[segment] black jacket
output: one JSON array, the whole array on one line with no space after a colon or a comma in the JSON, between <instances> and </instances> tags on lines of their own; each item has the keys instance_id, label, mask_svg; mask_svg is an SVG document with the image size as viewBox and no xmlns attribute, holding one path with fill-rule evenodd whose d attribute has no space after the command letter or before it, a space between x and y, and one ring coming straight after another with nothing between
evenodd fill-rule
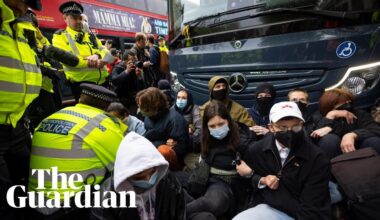
<instances>
[{"instance_id":1,"label":"black jacket","mask_svg":"<svg viewBox=\"0 0 380 220\"><path fill-rule=\"evenodd\" d=\"M263 139L251 145L245 155L244 160L255 172L251 180L254 191L252 202L252 206L263 203L286 213L296 219L301 220L330 220L331 206L328 184L330 177L330 163L322 151L316 146L304 138L300 141L298 145L292 148L283 166L281 166L281 161L278 150L275 143L275 139L273 133L267 133ZM259 190L258 185L260 178L269 175L277 175L280 179L278 190L272 190L267 187Z\"/></svg>"},{"instance_id":2,"label":"black jacket","mask_svg":"<svg viewBox=\"0 0 380 220\"><path fill-rule=\"evenodd\" d=\"M164 178L162 178L157 187L156 191L155 214L155 220L186 220L186 208L185 193L180 183L173 173L168 172ZM136 208L92 208L91 211L91 219L96 220L140 220L138 213ZM105 181L102 185L102 191L114 191L113 182L113 176ZM128 202L126 206L129 206Z\"/></svg>"},{"instance_id":3,"label":"black jacket","mask_svg":"<svg viewBox=\"0 0 380 220\"><path fill-rule=\"evenodd\" d=\"M162 112L162 113L157 116L151 117L145 117L144 121L144 125L146 130L145 137L149 140L157 147L163 144L166 144L166 142L170 137L178 143L173 148L180 162L189 151L190 144L189 143L189 135L187 125L187 123L182 115L177 112L173 109Z\"/></svg>"},{"instance_id":4,"label":"black jacket","mask_svg":"<svg viewBox=\"0 0 380 220\"><path fill-rule=\"evenodd\" d=\"M138 92L148 87L148 86L144 80L137 77L134 70L127 74L125 73L126 67L125 61L122 61L122 62L114 66L113 70L112 71L112 82L115 88L115 91L119 98L123 98L130 99L130 101L134 102L135 96Z\"/></svg>"},{"instance_id":5,"label":"black jacket","mask_svg":"<svg viewBox=\"0 0 380 220\"><path fill-rule=\"evenodd\" d=\"M353 132L358 135L356 141L362 141L365 139L372 137L380 137L380 125L376 123L368 112L361 110L354 110L353 113L358 119L354 119L354 124L348 124L345 118L341 118L333 120L328 119L324 117L319 122L317 128L321 128L327 126L333 129L332 133L333 133L341 137L348 133Z\"/></svg>"}]
</instances>

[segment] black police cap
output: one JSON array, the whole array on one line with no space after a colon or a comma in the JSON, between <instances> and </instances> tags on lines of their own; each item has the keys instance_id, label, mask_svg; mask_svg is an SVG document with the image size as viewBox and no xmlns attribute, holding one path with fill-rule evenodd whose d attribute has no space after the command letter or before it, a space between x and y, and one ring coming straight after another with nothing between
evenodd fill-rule
<instances>
[{"instance_id":1,"label":"black police cap","mask_svg":"<svg viewBox=\"0 0 380 220\"><path fill-rule=\"evenodd\" d=\"M40 0L23 0L24 3L33 9L39 11L41 11L42 7L41 2Z\"/></svg>"},{"instance_id":2,"label":"black police cap","mask_svg":"<svg viewBox=\"0 0 380 220\"><path fill-rule=\"evenodd\" d=\"M59 7L59 11L63 14L69 14L80 15L82 14L84 10L82 5L80 3L73 1L69 1L64 3Z\"/></svg>"},{"instance_id":3,"label":"black police cap","mask_svg":"<svg viewBox=\"0 0 380 220\"><path fill-rule=\"evenodd\" d=\"M108 89L98 85L85 83L80 84L80 86L82 89L82 94L84 94L91 97L107 102L113 102L116 100L117 96L113 91L109 90Z\"/></svg>"}]
</instances>

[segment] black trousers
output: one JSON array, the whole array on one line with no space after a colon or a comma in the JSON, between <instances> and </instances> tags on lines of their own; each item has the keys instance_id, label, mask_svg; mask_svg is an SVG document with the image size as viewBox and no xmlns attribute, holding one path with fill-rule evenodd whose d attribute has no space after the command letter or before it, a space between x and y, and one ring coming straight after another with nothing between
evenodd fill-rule
<instances>
[{"instance_id":1,"label":"black trousers","mask_svg":"<svg viewBox=\"0 0 380 220\"><path fill-rule=\"evenodd\" d=\"M30 122L31 129L29 129L33 132L34 130L43 119L49 116L54 113L58 110L54 99L54 94L41 89L41 90L38 97L32 102L28 109L27 117L29 118Z\"/></svg>"},{"instance_id":2,"label":"black trousers","mask_svg":"<svg viewBox=\"0 0 380 220\"><path fill-rule=\"evenodd\" d=\"M31 138L29 130L24 126L22 118L15 128L9 125L0 125L0 213L1 219L20 219L20 213L22 216L22 210L9 208L6 198L6 194L9 188L14 185L27 185L29 169Z\"/></svg>"},{"instance_id":3,"label":"black trousers","mask_svg":"<svg viewBox=\"0 0 380 220\"><path fill-rule=\"evenodd\" d=\"M229 185L221 180L211 180L205 194L191 202L187 203L187 214L194 213L199 213L208 212L212 214L218 218L227 214L231 211L231 206L232 208L234 204L234 197L231 189Z\"/></svg>"}]
</instances>

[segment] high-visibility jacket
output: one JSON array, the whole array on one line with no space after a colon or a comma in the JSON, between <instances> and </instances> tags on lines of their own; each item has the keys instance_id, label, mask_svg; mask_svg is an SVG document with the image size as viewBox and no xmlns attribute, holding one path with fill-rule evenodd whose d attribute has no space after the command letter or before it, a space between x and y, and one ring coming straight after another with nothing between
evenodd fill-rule
<instances>
[{"instance_id":1,"label":"high-visibility jacket","mask_svg":"<svg viewBox=\"0 0 380 220\"><path fill-rule=\"evenodd\" d=\"M118 119L107 115L102 110L83 104L78 104L75 106L65 108L44 119L35 130L32 141L32 149L30 165L30 169L50 169L57 166L59 173L63 173L68 176L74 173L80 174L87 184L97 184L101 182L108 171L112 171L118 148L128 127ZM42 190L46 193L50 191L56 191L60 193L69 191L75 193L83 189L72 190L62 189L51 189L51 176L45 175L44 183L46 188ZM38 181L37 174L29 176L29 191L42 191L37 188ZM85 185L83 182L76 182L76 186L81 187ZM52 198L54 194L46 197ZM58 182L59 187L62 182Z\"/></svg>"},{"instance_id":2,"label":"high-visibility jacket","mask_svg":"<svg viewBox=\"0 0 380 220\"><path fill-rule=\"evenodd\" d=\"M47 76L43 75L42 78L42 82L41 89L42 89L50 93L54 93L52 79ZM41 49L42 50L44 46L46 46L50 45L50 43L47 38L42 35L41 31L37 29L37 48ZM43 62L42 65L48 68L51 68L51 64L47 62Z\"/></svg>"},{"instance_id":3,"label":"high-visibility jacket","mask_svg":"<svg viewBox=\"0 0 380 220\"><path fill-rule=\"evenodd\" d=\"M168 47L165 45L161 46L159 46L160 53L161 52L166 52L168 55L169 52Z\"/></svg>"},{"instance_id":4,"label":"high-visibility jacket","mask_svg":"<svg viewBox=\"0 0 380 220\"><path fill-rule=\"evenodd\" d=\"M41 86L42 75L40 70L36 53L29 44L32 41L36 31L35 27L31 23L21 22L12 22L16 19L12 10L5 4L3 0L0 0L1 20L2 20L0 34L0 124L5 125L11 125L15 128L17 123L23 115L29 104L38 96Z\"/></svg>"},{"instance_id":5,"label":"high-visibility jacket","mask_svg":"<svg viewBox=\"0 0 380 220\"><path fill-rule=\"evenodd\" d=\"M108 74L106 67L100 69L92 68L88 68L85 58L92 55L97 54L102 58L104 57L106 53L109 53L107 49L103 47L99 39L95 39L99 47L93 44L96 42L91 42L89 33L78 32L68 27L64 30L57 31L53 36L52 45L57 47L70 52L74 54L78 57L80 61L76 67L72 67L65 65L63 65L66 76L67 79L73 82L92 82L98 84L104 83L106 78ZM83 34L82 43L78 43L76 40L80 34Z\"/></svg>"}]
</instances>

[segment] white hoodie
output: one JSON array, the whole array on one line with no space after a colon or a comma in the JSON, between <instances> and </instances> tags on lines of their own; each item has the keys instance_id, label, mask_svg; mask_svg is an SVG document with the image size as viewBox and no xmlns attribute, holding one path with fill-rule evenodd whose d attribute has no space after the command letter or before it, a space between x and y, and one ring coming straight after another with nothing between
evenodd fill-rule
<instances>
[{"instance_id":1,"label":"white hoodie","mask_svg":"<svg viewBox=\"0 0 380 220\"><path fill-rule=\"evenodd\" d=\"M145 170L155 167L157 167L158 174L156 184L153 188L141 194L136 194L136 203L139 213L141 219L144 220L154 219L154 206L156 186L166 173L168 169L169 164L150 141L135 132L129 132L124 138L120 144L116 157L114 169L114 187L117 192L122 191L134 191L134 187L127 179L132 176ZM149 212L145 206L148 198L149 200Z\"/></svg>"}]
</instances>

